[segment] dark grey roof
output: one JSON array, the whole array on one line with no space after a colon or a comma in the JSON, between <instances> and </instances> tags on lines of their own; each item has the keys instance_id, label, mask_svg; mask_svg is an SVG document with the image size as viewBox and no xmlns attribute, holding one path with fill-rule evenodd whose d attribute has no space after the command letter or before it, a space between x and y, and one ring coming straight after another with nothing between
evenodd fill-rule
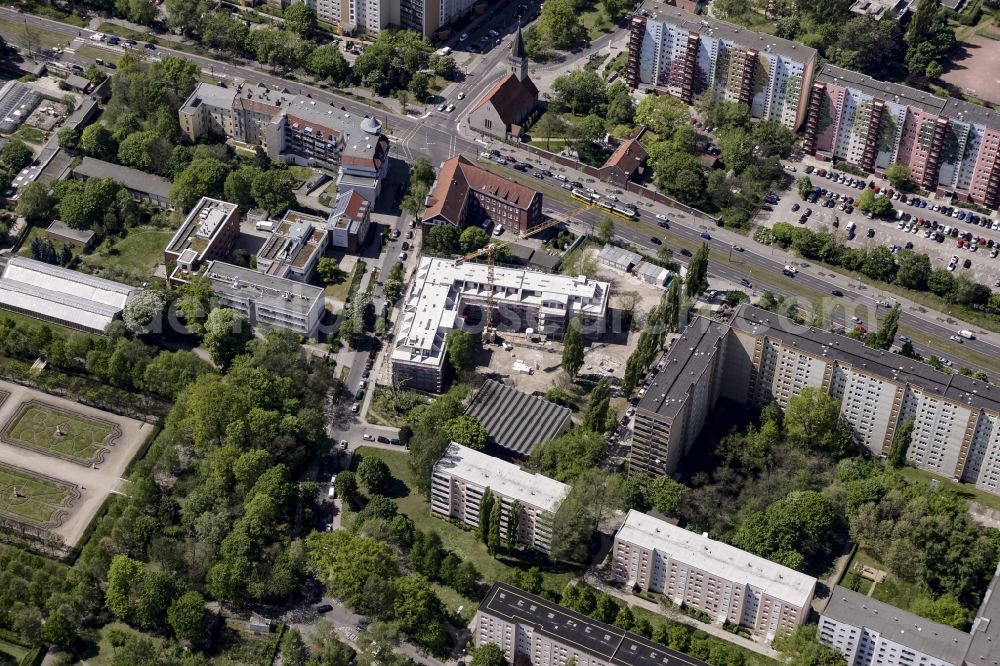
<instances>
[{"instance_id":1,"label":"dark grey roof","mask_svg":"<svg viewBox=\"0 0 1000 666\"><path fill-rule=\"evenodd\" d=\"M763 33L758 33L748 29L707 16L693 14L682 10L675 6L656 1L644 3L643 8L650 13L650 19L673 24L689 32L693 32L705 37L711 37L735 43L743 47L755 49L761 53L770 52L803 63L807 63L816 57L817 51L800 43Z\"/></svg>"},{"instance_id":2,"label":"dark grey roof","mask_svg":"<svg viewBox=\"0 0 1000 666\"><path fill-rule=\"evenodd\" d=\"M969 643L969 634L948 626L934 622L840 586L835 586L823 616L854 627L864 627L877 632L886 639L952 664L961 665Z\"/></svg>"},{"instance_id":3,"label":"dark grey roof","mask_svg":"<svg viewBox=\"0 0 1000 666\"><path fill-rule=\"evenodd\" d=\"M550 440L562 434L569 426L571 410L548 401L525 393L493 380L487 380L479 390L466 410L466 414L477 419L498 446L519 456L528 457L536 445Z\"/></svg>"},{"instance_id":4,"label":"dark grey roof","mask_svg":"<svg viewBox=\"0 0 1000 666\"><path fill-rule=\"evenodd\" d=\"M971 641L965 657L965 663L969 666L1000 666L1000 566L998 566L994 577L987 589L971 631Z\"/></svg>"},{"instance_id":5,"label":"dark grey roof","mask_svg":"<svg viewBox=\"0 0 1000 666\"><path fill-rule=\"evenodd\" d=\"M866 75L832 65L826 63L816 78L816 82L825 82L857 89L864 93L885 101L916 107L928 113L941 115L957 121L975 123L1000 130L1000 113L985 107L950 97L938 97L928 92L900 84L880 81Z\"/></svg>"},{"instance_id":6,"label":"dark grey roof","mask_svg":"<svg viewBox=\"0 0 1000 666\"><path fill-rule=\"evenodd\" d=\"M701 317L695 317L682 332L663 359L664 367L658 374L639 402L638 409L648 411L667 418L675 417L685 402L690 392L691 386L697 383L704 372L709 368L719 342L729 330L729 326Z\"/></svg>"},{"instance_id":7,"label":"dark grey roof","mask_svg":"<svg viewBox=\"0 0 1000 666\"><path fill-rule=\"evenodd\" d=\"M168 201L172 184L168 179L135 169L88 157L84 157L81 163L73 169L74 173L87 178L111 178L129 190L144 193Z\"/></svg>"},{"instance_id":8,"label":"dark grey roof","mask_svg":"<svg viewBox=\"0 0 1000 666\"><path fill-rule=\"evenodd\" d=\"M586 653L606 662L628 666L707 666L705 663L618 627L606 624L505 583L495 583L480 606L480 611L498 617L532 626L535 632L549 637L563 644L571 645Z\"/></svg>"},{"instance_id":9,"label":"dark grey roof","mask_svg":"<svg viewBox=\"0 0 1000 666\"><path fill-rule=\"evenodd\" d=\"M732 328L757 335L765 335L817 357L828 357L844 364L849 364L860 370L900 383L908 383L929 393L975 409L981 409L1000 414L1000 387L961 374L941 372L926 364L894 353L870 348L859 341L812 327L799 325L784 317L744 303L737 311L731 323Z\"/></svg>"}]
</instances>

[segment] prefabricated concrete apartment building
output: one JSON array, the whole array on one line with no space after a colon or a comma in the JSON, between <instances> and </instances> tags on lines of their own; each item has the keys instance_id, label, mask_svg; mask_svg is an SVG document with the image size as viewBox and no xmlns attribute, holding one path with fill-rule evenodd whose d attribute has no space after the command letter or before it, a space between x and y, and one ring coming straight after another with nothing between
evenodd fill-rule
<instances>
[{"instance_id":1,"label":"prefabricated concrete apartment building","mask_svg":"<svg viewBox=\"0 0 1000 666\"><path fill-rule=\"evenodd\" d=\"M854 430L856 440L876 455L887 455L897 428L911 416L915 420L906 460L914 466L956 481L968 482L983 490L1000 494L1000 388L970 377L938 371L925 364L887 351L870 349L859 341L806 326L750 305L742 305L728 324L695 318L673 344L637 406L630 461L632 469L654 475L671 475L693 444L720 395L738 403L762 407L775 400L782 408L805 387L818 387L840 401L842 416Z\"/></svg>"},{"instance_id":2,"label":"prefabricated concrete apartment building","mask_svg":"<svg viewBox=\"0 0 1000 666\"><path fill-rule=\"evenodd\" d=\"M500 535L506 535L510 518L511 508L516 501L523 507L518 522L517 542L546 554L551 546L553 516L570 489L568 485L541 475L525 471L516 465L452 442L443 456L434 467L432 477L431 504L432 512L440 517L452 518L473 527L478 525L480 505L487 488L501 503Z\"/></svg>"}]
</instances>

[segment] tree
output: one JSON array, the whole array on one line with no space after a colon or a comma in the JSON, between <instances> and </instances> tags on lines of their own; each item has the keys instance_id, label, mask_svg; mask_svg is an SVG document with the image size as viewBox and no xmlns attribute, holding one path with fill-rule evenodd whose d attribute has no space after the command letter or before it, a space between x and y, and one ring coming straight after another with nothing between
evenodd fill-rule
<instances>
[{"instance_id":1,"label":"tree","mask_svg":"<svg viewBox=\"0 0 1000 666\"><path fill-rule=\"evenodd\" d=\"M603 115L606 110L607 96L607 86L603 79L594 71L584 69L580 69L558 77L553 82L554 97L551 104L556 111L569 111L575 115L586 116L594 114Z\"/></svg>"},{"instance_id":2,"label":"tree","mask_svg":"<svg viewBox=\"0 0 1000 666\"><path fill-rule=\"evenodd\" d=\"M545 475L563 482L571 483L587 469L596 465L598 460L606 445L606 439L602 434L583 428L573 428L562 435L541 445L532 456L532 466Z\"/></svg>"},{"instance_id":3,"label":"tree","mask_svg":"<svg viewBox=\"0 0 1000 666\"><path fill-rule=\"evenodd\" d=\"M286 27L296 33L304 37L309 37L317 26L317 18L315 12L309 6L304 3L294 3L287 6L283 12L283 16Z\"/></svg>"},{"instance_id":4,"label":"tree","mask_svg":"<svg viewBox=\"0 0 1000 666\"><path fill-rule=\"evenodd\" d=\"M177 598L170 606L167 612L168 622L178 640L190 642L197 645L203 643L206 637L208 626L208 618L205 608L205 601L201 594L195 591L190 591Z\"/></svg>"},{"instance_id":5,"label":"tree","mask_svg":"<svg viewBox=\"0 0 1000 666\"><path fill-rule=\"evenodd\" d=\"M790 666L847 666L843 655L835 648L829 647L820 643L816 636L817 625L803 625L792 632L779 632L772 643L773 647L781 653L784 662Z\"/></svg>"},{"instance_id":6,"label":"tree","mask_svg":"<svg viewBox=\"0 0 1000 666\"><path fill-rule=\"evenodd\" d=\"M688 264L685 285L687 298L697 298L708 286L708 267L709 249L707 243L702 243L691 259Z\"/></svg>"},{"instance_id":7,"label":"tree","mask_svg":"<svg viewBox=\"0 0 1000 666\"><path fill-rule=\"evenodd\" d=\"M282 637L280 647L281 663L290 666L304 666L309 655L309 651L298 629L291 628L286 631ZM345 664L338 664L335 666L347 666L346 662Z\"/></svg>"},{"instance_id":8,"label":"tree","mask_svg":"<svg viewBox=\"0 0 1000 666\"><path fill-rule=\"evenodd\" d=\"M161 292L151 289L147 289L131 297L126 304L122 313L122 319L129 331L137 335L160 330L162 319L166 305L166 299Z\"/></svg>"},{"instance_id":9,"label":"tree","mask_svg":"<svg viewBox=\"0 0 1000 666\"><path fill-rule=\"evenodd\" d=\"M384 492L392 482L393 478L388 466L382 459L372 456L365 456L361 461L357 469L357 478L361 480L365 485L370 493L379 494L384 494Z\"/></svg>"},{"instance_id":10,"label":"tree","mask_svg":"<svg viewBox=\"0 0 1000 666\"><path fill-rule=\"evenodd\" d=\"M824 452L836 459L841 458L849 452L853 442L852 434L850 428L840 416L840 402L817 387L805 387L798 395L790 398L785 411L784 424L786 435L790 442L805 449Z\"/></svg>"},{"instance_id":11,"label":"tree","mask_svg":"<svg viewBox=\"0 0 1000 666\"><path fill-rule=\"evenodd\" d=\"M503 650L497 645L487 643L475 649L470 662L471 666L506 666L506 662Z\"/></svg>"},{"instance_id":12,"label":"tree","mask_svg":"<svg viewBox=\"0 0 1000 666\"><path fill-rule=\"evenodd\" d=\"M352 506L356 504L358 497L358 488L357 479L355 473L348 470L337 474L335 487L337 495L344 501Z\"/></svg>"},{"instance_id":13,"label":"tree","mask_svg":"<svg viewBox=\"0 0 1000 666\"><path fill-rule=\"evenodd\" d=\"M391 304L397 302L402 295L404 287L404 265L400 262L393 265L384 283L383 290L387 301Z\"/></svg>"},{"instance_id":14,"label":"tree","mask_svg":"<svg viewBox=\"0 0 1000 666\"><path fill-rule=\"evenodd\" d=\"M228 171L227 166L215 158L203 158L194 160L178 175L174 179L170 194L170 199L178 209L187 210L194 206L202 196L217 197L222 194Z\"/></svg>"},{"instance_id":15,"label":"tree","mask_svg":"<svg viewBox=\"0 0 1000 666\"><path fill-rule=\"evenodd\" d=\"M461 415L449 420L442 425L443 429L451 440L478 451L483 451L486 447L488 436L486 430L473 416Z\"/></svg>"},{"instance_id":16,"label":"tree","mask_svg":"<svg viewBox=\"0 0 1000 666\"><path fill-rule=\"evenodd\" d=\"M896 283L903 287L920 291L928 289L928 282L931 272L930 261L927 254L919 254L911 250L903 249L896 256L897 268L895 278Z\"/></svg>"},{"instance_id":17,"label":"tree","mask_svg":"<svg viewBox=\"0 0 1000 666\"><path fill-rule=\"evenodd\" d=\"M887 168L885 173L886 177L894 188L900 189L906 183L909 178L910 172L909 166L901 163L894 163Z\"/></svg>"},{"instance_id":18,"label":"tree","mask_svg":"<svg viewBox=\"0 0 1000 666\"><path fill-rule=\"evenodd\" d=\"M953 291L955 284L954 276L944 268L932 269L928 276L927 283L928 290L939 296L945 296Z\"/></svg>"},{"instance_id":19,"label":"tree","mask_svg":"<svg viewBox=\"0 0 1000 666\"><path fill-rule=\"evenodd\" d=\"M107 588L105 592L105 604L110 612L120 620L127 621L131 619L136 600L141 590L144 569L142 563L124 555L116 555L112 561L107 574Z\"/></svg>"},{"instance_id":20,"label":"tree","mask_svg":"<svg viewBox=\"0 0 1000 666\"><path fill-rule=\"evenodd\" d=\"M189 35L195 32L199 29L201 18L209 9L205 0L165 0L169 26Z\"/></svg>"},{"instance_id":21,"label":"tree","mask_svg":"<svg viewBox=\"0 0 1000 666\"><path fill-rule=\"evenodd\" d=\"M649 498L652 504L658 511L671 516L677 516L680 511L687 492L687 487L667 476L659 476L651 481L648 488Z\"/></svg>"},{"instance_id":22,"label":"tree","mask_svg":"<svg viewBox=\"0 0 1000 666\"><path fill-rule=\"evenodd\" d=\"M465 331L453 330L448 333L446 339L448 350L448 358L451 365L454 370L459 373L473 368L475 364L474 356L475 352L474 341L471 335Z\"/></svg>"},{"instance_id":23,"label":"tree","mask_svg":"<svg viewBox=\"0 0 1000 666\"><path fill-rule=\"evenodd\" d=\"M118 150L118 146L109 130L99 123L95 123L86 127L82 132L80 142L80 146L86 154L100 160L112 160L116 157Z\"/></svg>"},{"instance_id":24,"label":"tree","mask_svg":"<svg viewBox=\"0 0 1000 666\"><path fill-rule=\"evenodd\" d=\"M609 216L604 216L599 223L597 229L597 234L598 238L601 242L606 244L611 242L614 238L615 234L615 222Z\"/></svg>"},{"instance_id":25,"label":"tree","mask_svg":"<svg viewBox=\"0 0 1000 666\"><path fill-rule=\"evenodd\" d=\"M570 377L575 380L577 374L582 367L584 362L584 342L582 330L582 321L579 316L570 321L564 334L561 367Z\"/></svg>"},{"instance_id":26,"label":"tree","mask_svg":"<svg viewBox=\"0 0 1000 666\"><path fill-rule=\"evenodd\" d=\"M910 611L936 622L960 629L964 629L969 624L969 613L953 595L946 594L936 598L924 595L918 597L911 602Z\"/></svg>"},{"instance_id":27,"label":"tree","mask_svg":"<svg viewBox=\"0 0 1000 666\"><path fill-rule=\"evenodd\" d=\"M43 640L47 643L51 645L67 647L73 644L77 637L77 632L73 624L61 609L50 613L43 626L41 632Z\"/></svg>"},{"instance_id":28,"label":"tree","mask_svg":"<svg viewBox=\"0 0 1000 666\"><path fill-rule=\"evenodd\" d=\"M449 224L443 224L432 227L428 233L426 242L424 246L424 251L429 254L439 256L448 256L454 254L458 246L460 235L458 228Z\"/></svg>"},{"instance_id":29,"label":"tree","mask_svg":"<svg viewBox=\"0 0 1000 666\"><path fill-rule=\"evenodd\" d=\"M171 155L172 145L153 131L132 132L119 143L118 152L118 160L121 164L149 172L158 173L162 171Z\"/></svg>"},{"instance_id":30,"label":"tree","mask_svg":"<svg viewBox=\"0 0 1000 666\"><path fill-rule=\"evenodd\" d=\"M495 556L500 552L501 542L501 525L502 501L498 499L492 505L487 538L487 548L490 554Z\"/></svg>"},{"instance_id":31,"label":"tree","mask_svg":"<svg viewBox=\"0 0 1000 666\"><path fill-rule=\"evenodd\" d=\"M531 128L532 138L546 137L546 150L550 150L550 144L553 137L561 137L565 135L569 127L559 114L552 110L545 112L534 124Z\"/></svg>"},{"instance_id":32,"label":"tree","mask_svg":"<svg viewBox=\"0 0 1000 666\"><path fill-rule=\"evenodd\" d=\"M435 54L430 57L429 66L435 75L439 76L447 80L452 81L456 79L460 71L457 62L453 56L444 56Z\"/></svg>"},{"instance_id":33,"label":"tree","mask_svg":"<svg viewBox=\"0 0 1000 666\"><path fill-rule=\"evenodd\" d=\"M0 165L6 168L8 172L15 173L27 166L34 160L34 152L23 141L17 138L13 138L5 145L0 153Z\"/></svg>"},{"instance_id":34,"label":"tree","mask_svg":"<svg viewBox=\"0 0 1000 666\"><path fill-rule=\"evenodd\" d=\"M809 558L826 556L831 547L833 530L837 528L839 520L833 505L818 491L795 491L774 502L762 511L754 512L746 518L733 536L733 545L798 570L804 569Z\"/></svg>"},{"instance_id":35,"label":"tree","mask_svg":"<svg viewBox=\"0 0 1000 666\"><path fill-rule=\"evenodd\" d=\"M489 536L490 522L492 514L493 506L496 501L489 487L487 487L481 497L478 514L477 536L482 543L487 544Z\"/></svg>"},{"instance_id":36,"label":"tree","mask_svg":"<svg viewBox=\"0 0 1000 666\"><path fill-rule=\"evenodd\" d=\"M79 130L71 127L62 127L57 133L57 138L60 148L74 154L80 148L81 134Z\"/></svg>"},{"instance_id":37,"label":"tree","mask_svg":"<svg viewBox=\"0 0 1000 666\"><path fill-rule=\"evenodd\" d=\"M635 120L637 124L644 125L661 137L670 137L678 126L685 122L688 115L687 107L678 99L669 95L645 95L635 109Z\"/></svg>"},{"instance_id":38,"label":"tree","mask_svg":"<svg viewBox=\"0 0 1000 666\"><path fill-rule=\"evenodd\" d=\"M591 391L588 402L582 421L582 427L597 432L603 432L614 425L609 423L609 416L616 416L610 410L611 389L606 379L602 379Z\"/></svg>"},{"instance_id":39,"label":"tree","mask_svg":"<svg viewBox=\"0 0 1000 666\"><path fill-rule=\"evenodd\" d=\"M893 438L887 458L889 465L896 469L900 469L905 465L906 457L912 436L915 419L912 415L901 423L895 432Z\"/></svg>"},{"instance_id":40,"label":"tree","mask_svg":"<svg viewBox=\"0 0 1000 666\"><path fill-rule=\"evenodd\" d=\"M886 350L890 348L894 342L898 328L898 322L901 311L901 307L898 303L885 316L879 327L877 332L871 333L866 341L868 345L880 349Z\"/></svg>"},{"instance_id":41,"label":"tree","mask_svg":"<svg viewBox=\"0 0 1000 666\"><path fill-rule=\"evenodd\" d=\"M552 2L546 2L542 8L537 25L537 30L541 42L556 49L569 50L587 42L587 31L574 4L571 0L556 0Z\"/></svg>"},{"instance_id":42,"label":"tree","mask_svg":"<svg viewBox=\"0 0 1000 666\"><path fill-rule=\"evenodd\" d=\"M313 532L306 539L308 561L317 571L318 577L338 596L346 603L352 606L359 606L365 602L365 584L373 577L384 580L391 580L399 575L397 557L385 543L344 530L330 532Z\"/></svg>"},{"instance_id":43,"label":"tree","mask_svg":"<svg viewBox=\"0 0 1000 666\"><path fill-rule=\"evenodd\" d=\"M38 222L50 218L54 202L49 193L49 185L38 181L34 181L20 189L16 209L16 213L31 222Z\"/></svg>"},{"instance_id":44,"label":"tree","mask_svg":"<svg viewBox=\"0 0 1000 666\"><path fill-rule=\"evenodd\" d=\"M331 80L337 84L344 84L350 76L350 67L338 46L331 44L316 47L310 55L306 64L306 69L318 78Z\"/></svg>"},{"instance_id":45,"label":"tree","mask_svg":"<svg viewBox=\"0 0 1000 666\"><path fill-rule=\"evenodd\" d=\"M459 245L463 253L468 254L485 247L490 241L490 237L488 233L479 226L470 226L463 231L459 239Z\"/></svg>"},{"instance_id":46,"label":"tree","mask_svg":"<svg viewBox=\"0 0 1000 666\"><path fill-rule=\"evenodd\" d=\"M204 334L203 343L215 363L222 368L227 368L234 359L245 351L248 343L254 337L249 321L241 314L229 308L216 308L210 312L204 326Z\"/></svg>"},{"instance_id":47,"label":"tree","mask_svg":"<svg viewBox=\"0 0 1000 666\"><path fill-rule=\"evenodd\" d=\"M272 169L266 171L258 172L251 181L251 194L258 206L267 210L273 215L281 215L296 202L294 193L295 181L293 176L288 169Z\"/></svg>"},{"instance_id":48,"label":"tree","mask_svg":"<svg viewBox=\"0 0 1000 666\"><path fill-rule=\"evenodd\" d=\"M413 94L416 100L421 101L427 99L430 91L430 86L432 81L429 75L425 72L415 72L411 79L408 87L408 91Z\"/></svg>"},{"instance_id":49,"label":"tree","mask_svg":"<svg viewBox=\"0 0 1000 666\"><path fill-rule=\"evenodd\" d=\"M341 280L343 276L340 270L337 260L331 257L321 257L318 261L316 267L316 274L320 282L325 285L329 285L337 283Z\"/></svg>"},{"instance_id":50,"label":"tree","mask_svg":"<svg viewBox=\"0 0 1000 666\"><path fill-rule=\"evenodd\" d=\"M796 179L796 188L801 198L805 199L809 194L813 192L814 187L809 176L803 175Z\"/></svg>"},{"instance_id":51,"label":"tree","mask_svg":"<svg viewBox=\"0 0 1000 666\"><path fill-rule=\"evenodd\" d=\"M558 509L553 519L551 557L556 560L562 560L574 562L585 562L588 556L590 543L594 533L601 521L615 502L613 485L604 471L596 468L588 468L574 482L569 492Z\"/></svg>"},{"instance_id":52,"label":"tree","mask_svg":"<svg viewBox=\"0 0 1000 666\"><path fill-rule=\"evenodd\" d=\"M519 533L524 507L518 500L514 500L508 509L507 532L505 537L508 548L516 548L519 540Z\"/></svg>"}]
</instances>

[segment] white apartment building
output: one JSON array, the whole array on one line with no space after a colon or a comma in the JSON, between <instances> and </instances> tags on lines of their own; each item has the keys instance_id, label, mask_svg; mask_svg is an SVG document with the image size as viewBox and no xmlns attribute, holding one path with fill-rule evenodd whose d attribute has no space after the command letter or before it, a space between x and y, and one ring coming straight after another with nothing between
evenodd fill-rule
<instances>
[{"instance_id":1,"label":"white apartment building","mask_svg":"<svg viewBox=\"0 0 1000 666\"><path fill-rule=\"evenodd\" d=\"M631 87L642 85L660 87L689 104L705 90L716 90L729 101L748 105L752 117L780 122L794 131L804 121L808 107L808 90L802 90L811 81L816 59L816 51L801 44L766 34L758 33L705 16L700 16L660 2L645 4L648 16L634 16L630 23L629 56L626 78Z\"/></svg>"},{"instance_id":2,"label":"white apartment building","mask_svg":"<svg viewBox=\"0 0 1000 666\"><path fill-rule=\"evenodd\" d=\"M821 642L840 651L850 666L962 666L970 643L970 634L945 625L939 624L840 586L835 586L829 602L821 615L817 634Z\"/></svg>"},{"instance_id":3,"label":"white apartment building","mask_svg":"<svg viewBox=\"0 0 1000 666\"><path fill-rule=\"evenodd\" d=\"M433 470L431 496L432 513L445 518L453 518L473 527L479 525L479 510L486 488L501 502L501 536L506 537L512 504L517 501L523 509L519 517L517 541L528 547L547 553L551 545L553 516L570 489L567 485L544 476L528 472L513 464L452 442Z\"/></svg>"},{"instance_id":4,"label":"white apartment building","mask_svg":"<svg viewBox=\"0 0 1000 666\"><path fill-rule=\"evenodd\" d=\"M249 269L217 261L208 264L204 274L222 305L236 310L244 315L253 326L288 329L310 338L315 338L324 310L324 289L291 280L268 275Z\"/></svg>"},{"instance_id":5,"label":"white apartment building","mask_svg":"<svg viewBox=\"0 0 1000 666\"><path fill-rule=\"evenodd\" d=\"M794 630L807 620L816 584L816 579L725 543L708 538L707 533L698 534L640 512L631 509L615 537L612 569L615 576L629 588L638 587L645 591L664 594L676 605L685 605L709 614L718 624L728 623L746 627L754 634L770 641L779 631Z\"/></svg>"},{"instance_id":6,"label":"white apartment building","mask_svg":"<svg viewBox=\"0 0 1000 666\"><path fill-rule=\"evenodd\" d=\"M338 27L345 33L352 34L362 32L375 36L384 28L391 25L415 31L430 40L438 28L459 14L469 10L475 2L471 0L434 1L430 0L301 0L314 10L319 20Z\"/></svg>"},{"instance_id":7,"label":"white apartment building","mask_svg":"<svg viewBox=\"0 0 1000 666\"><path fill-rule=\"evenodd\" d=\"M672 349L664 359L665 371L654 377L638 405L631 457L631 468L650 474L671 474L703 426L705 410L710 409L719 393L737 402L759 406L775 401L783 407L806 386L819 388L839 400L841 415L852 428L857 441L876 455L887 456L897 428L912 416L915 422L906 458L910 464L952 480L975 484L978 488L1000 495L1000 388L964 375L940 372L927 365L890 352L868 348L859 341L795 323L787 318L744 304L729 324L711 324L718 332L710 334L689 327L682 333L680 349ZM709 335L720 338L720 342L691 342Z\"/></svg>"},{"instance_id":8,"label":"white apartment building","mask_svg":"<svg viewBox=\"0 0 1000 666\"><path fill-rule=\"evenodd\" d=\"M566 666L571 659L576 666L708 666L704 662L615 626L606 624L505 583L495 583L477 610L474 633L476 646L492 644L502 648L507 664L531 664L535 666Z\"/></svg>"},{"instance_id":9,"label":"white apartment building","mask_svg":"<svg viewBox=\"0 0 1000 666\"><path fill-rule=\"evenodd\" d=\"M419 390L438 392L442 391L447 355L447 333L452 330L481 330L488 290L487 265L439 258L422 257L404 297L391 353L393 380ZM561 339L568 323L579 315L582 321L584 335L594 337L603 335L609 306L610 284L583 277L565 276L497 266L494 271L494 324L499 331L522 332L529 328L543 337Z\"/></svg>"}]
</instances>

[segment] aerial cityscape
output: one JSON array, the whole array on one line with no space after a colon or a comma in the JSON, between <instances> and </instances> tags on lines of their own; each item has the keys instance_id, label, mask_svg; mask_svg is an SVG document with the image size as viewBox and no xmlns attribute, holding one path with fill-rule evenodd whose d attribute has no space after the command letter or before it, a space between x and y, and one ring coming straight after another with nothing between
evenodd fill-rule
<instances>
[{"instance_id":1,"label":"aerial cityscape","mask_svg":"<svg viewBox=\"0 0 1000 666\"><path fill-rule=\"evenodd\" d=\"M1000 666L1000 0L240 0L7 0L0 16L0 666Z\"/></svg>"}]
</instances>

